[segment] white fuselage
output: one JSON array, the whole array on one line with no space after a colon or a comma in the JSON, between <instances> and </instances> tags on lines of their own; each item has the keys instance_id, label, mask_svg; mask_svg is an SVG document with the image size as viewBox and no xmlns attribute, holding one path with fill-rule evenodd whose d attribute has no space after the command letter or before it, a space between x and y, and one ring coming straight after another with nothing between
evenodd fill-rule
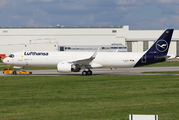
<instances>
[{"instance_id":1,"label":"white fuselage","mask_svg":"<svg viewBox=\"0 0 179 120\"><path fill-rule=\"evenodd\" d=\"M59 62L67 61L68 62L75 61L79 60L86 59L93 55L94 52L72 52L46 51L36 51L36 53L48 53L48 55L28 55L21 51L22 52L19 52L13 53L14 57L12 58L8 57L3 60L4 63L14 66L31 67L56 67ZM145 53L140 53L122 52L98 52L94 60L91 61L90 64L92 68L125 68L134 67L134 66L140 59L143 55ZM26 51L26 53L31 53L28 51Z\"/></svg>"}]
</instances>

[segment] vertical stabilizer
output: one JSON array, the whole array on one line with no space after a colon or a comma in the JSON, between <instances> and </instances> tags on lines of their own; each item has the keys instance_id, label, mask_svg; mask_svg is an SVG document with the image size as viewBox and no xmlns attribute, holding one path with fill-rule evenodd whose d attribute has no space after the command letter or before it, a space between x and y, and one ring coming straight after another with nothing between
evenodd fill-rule
<instances>
[{"instance_id":1,"label":"vertical stabilizer","mask_svg":"<svg viewBox=\"0 0 179 120\"><path fill-rule=\"evenodd\" d=\"M174 29L167 29L159 38L149 49L142 57L137 63L134 67L143 66L143 65L147 65L159 62L162 62L166 60L168 51L169 49L170 44L173 32Z\"/></svg>"}]
</instances>

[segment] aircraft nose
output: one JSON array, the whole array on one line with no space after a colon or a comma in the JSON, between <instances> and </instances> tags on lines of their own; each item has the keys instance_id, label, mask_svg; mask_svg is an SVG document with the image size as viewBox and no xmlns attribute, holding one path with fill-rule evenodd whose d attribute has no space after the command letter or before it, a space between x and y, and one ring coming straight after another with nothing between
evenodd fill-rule
<instances>
[{"instance_id":1,"label":"aircraft nose","mask_svg":"<svg viewBox=\"0 0 179 120\"><path fill-rule=\"evenodd\" d=\"M2 62L6 64L6 62L7 64L9 60L6 58L5 59L4 58Z\"/></svg>"}]
</instances>

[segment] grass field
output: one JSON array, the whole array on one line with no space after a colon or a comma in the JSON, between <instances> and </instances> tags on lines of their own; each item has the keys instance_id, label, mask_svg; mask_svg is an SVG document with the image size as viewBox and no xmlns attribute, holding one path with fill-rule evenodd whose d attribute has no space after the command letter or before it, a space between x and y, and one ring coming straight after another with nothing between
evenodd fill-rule
<instances>
[{"instance_id":1,"label":"grass field","mask_svg":"<svg viewBox=\"0 0 179 120\"><path fill-rule=\"evenodd\" d=\"M162 62L154 64L153 64L146 66L143 67L160 67L169 66L167 67L172 66L179 66L179 61L164 61L166 62Z\"/></svg>"},{"instance_id":2,"label":"grass field","mask_svg":"<svg viewBox=\"0 0 179 120\"><path fill-rule=\"evenodd\" d=\"M150 73L163 74L179 74L179 71L154 71L152 72L141 72L144 73Z\"/></svg>"},{"instance_id":3,"label":"grass field","mask_svg":"<svg viewBox=\"0 0 179 120\"><path fill-rule=\"evenodd\" d=\"M129 114L155 114L159 115L159 120L175 120L179 119L179 80L179 76L61 76L57 77L53 76L11 76L9 77L0 77L0 120L40 120L44 119L49 120L58 120L56 119L69 120L75 119L79 120L83 119L114 120L129 120Z\"/></svg>"}]
</instances>

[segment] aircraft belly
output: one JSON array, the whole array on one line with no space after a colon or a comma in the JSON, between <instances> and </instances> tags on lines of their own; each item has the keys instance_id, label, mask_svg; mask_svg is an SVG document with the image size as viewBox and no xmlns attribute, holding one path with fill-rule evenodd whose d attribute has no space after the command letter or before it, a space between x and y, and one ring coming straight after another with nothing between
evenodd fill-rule
<instances>
[{"instance_id":1,"label":"aircraft belly","mask_svg":"<svg viewBox=\"0 0 179 120\"><path fill-rule=\"evenodd\" d=\"M119 61L119 62L108 63L104 63L103 66L104 68L108 67L106 68L126 68L135 67L133 66L137 63L136 62L132 62L124 63L123 61Z\"/></svg>"}]
</instances>

